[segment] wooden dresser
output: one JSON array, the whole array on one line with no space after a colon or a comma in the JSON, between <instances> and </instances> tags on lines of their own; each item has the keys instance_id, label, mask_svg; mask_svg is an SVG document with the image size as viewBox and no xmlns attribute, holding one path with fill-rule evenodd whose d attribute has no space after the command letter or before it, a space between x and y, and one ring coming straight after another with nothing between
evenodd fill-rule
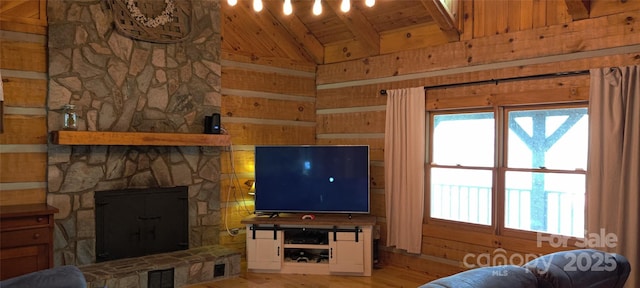
<instances>
[{"instance_id":1,"label":"wooden dresser","mask_svg":"<svg viewBox=\"0 0 640 288\"><path fill-rule=\"evenodd\" d=\"M0 280L6 279L32 272L53 267L53 237L54 221L53 214L59 210L45 204L31 204L24 205L0 206Z\"/></svg>"}]
</instances>

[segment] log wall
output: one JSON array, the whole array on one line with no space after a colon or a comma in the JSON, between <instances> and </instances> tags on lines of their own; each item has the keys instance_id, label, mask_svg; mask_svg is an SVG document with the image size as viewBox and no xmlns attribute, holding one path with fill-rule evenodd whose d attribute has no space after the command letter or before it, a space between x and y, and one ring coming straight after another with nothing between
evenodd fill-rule
<instances>
[{"instance_id":1,"label":"log wall","mask_svg":"<svg viewBox=\"0 0 640 288\"><path fill-rule=\"evenodd\" d=\"M640 65L640 7L637 2L626 4L610 1L592 1L591 18L572 22L555 5L563 1L532 1L541 6L534 11L546 11L547 18L533 19L526 18L524 5L531 1L464 1L462 10L473 11L472 25L465 25L465 29L472 27L473 34L463 41L416 49L399 51L362 60L323 65L318 66L317 107L318 143L369 143L378 148L371 152L377 169L372 169L372 198L373 214L377 217L381 232L382 262L424 272L425 281L445 276L465 270L464 257L470 253L479 254L488 253L492 256L537 255L573 247L550 247L546 244L538 245L534 233L507 236L491 231L476 231L442 223L432 223L425 219L423 227L422 253L415 256L386 245L386 221L384 209L384 159L381 153L384 139L385 97L380 95L379 90L466 83L486 80L578 71L599 67ZM513 105L530 102L543 103L587 103L589 95L589 75L498 82L484 85L459 86L454 88L426 89L426 111L433 111L460 108L493 107L497 105ZM513 32L500 27L519 16L528 24ZM513 5L518 2L520 9L498 8L491 5Z\"/></svg>"},{"instance_id":2,"label":"log wall","mask_svg":"<svg viewBox=\"0 0 640 288\"><path fill-rule=\"evenodd\" d=\"M248 194L250 187L245 184L246 180L255 180L254 165L254 153L256 145L309 145L315 143L316 131L316 118L315 65L302 66L298 64L284 65L281 60L280 65L288 68L238 62L233 55L223 53L222 70L222 128L231 136L232 144L221 156L222 170L221 204L223 219L228 230L223 230L220 234L220 243L233 247L245 253L245 230L240 221L254 212L253 197Z\"/></svg>"},{"instance_id":3,"label":"log wall","mask_svg":"<svg viewBox=\"0 0 640 288\"><path fill-rule=\"evenodd\" d=\"M46 203L46 163L47 159L46 146L47 142L46 117L47 74L46 57L46 10L44 1L29 0L27 1L0 1L0 72L4 86L3 121L4 130L0 135L0 205Z\"/></svg>"}]
</instances>

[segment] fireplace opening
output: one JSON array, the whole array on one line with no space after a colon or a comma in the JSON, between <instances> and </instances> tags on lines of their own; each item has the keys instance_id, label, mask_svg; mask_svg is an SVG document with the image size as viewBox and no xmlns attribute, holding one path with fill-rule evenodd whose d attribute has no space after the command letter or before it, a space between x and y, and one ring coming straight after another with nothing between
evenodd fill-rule
<instances>
[{"instance_id":1,"label":"fireplace opening","mask_svg":"<svg viewBox=\"0 0 640 288\"><path fill-rule=\"evenodd\" d=\"M162 188L134 189L95 191L96 249L96 262L106 261L188 249L188 189L185 185L180 187Z\"/></svg>"}]
</instances>

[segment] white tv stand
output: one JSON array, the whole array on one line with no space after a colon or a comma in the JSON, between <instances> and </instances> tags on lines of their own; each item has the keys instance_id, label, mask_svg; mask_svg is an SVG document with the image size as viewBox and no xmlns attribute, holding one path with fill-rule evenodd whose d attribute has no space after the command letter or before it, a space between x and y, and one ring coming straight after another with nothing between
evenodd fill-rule
<instances>
[{"instance_id":1,"label":"white tv stand","mask_svg":"<svg viewBox=\"0 0 640 288\"><path fill-rule=\"evenodd\" d=\"M261 216L252 216L241 220L247 227L246 233L247 259L248 270L252 272L300 274L332 274L362 276L371 276L373 261L372 257L373 247L372 232L375 221L375 216L356 214L352 215L342 214L316 214L314 219L300 219L304 214L281 214L277 217Z\"/></svg>"}]
</instances>

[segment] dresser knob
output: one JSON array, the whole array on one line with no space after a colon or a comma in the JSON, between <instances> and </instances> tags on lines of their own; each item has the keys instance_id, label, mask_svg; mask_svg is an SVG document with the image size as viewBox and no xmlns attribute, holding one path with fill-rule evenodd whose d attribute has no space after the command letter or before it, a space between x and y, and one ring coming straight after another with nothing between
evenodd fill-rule
<instances>
[{"instance_id":1,"label":"dresser knob","mask_svg":"<svg viewBox=\"0 0 640 288\"><path fill-rule=\"evenodd\" d=\"M33 238L35 239L39 239L40 238L40 234L39 233L35 233L34 235L33 233Z\"/></svg>"},{"instance_id":2,"label":"dresser knob","mask_svg":"<svg viewBox=\"0 0 640 288\"><path fill-rule=\"evenodd\" d=\"M46 218L42 217L38 217L37 220L37 222L41 222Z\"/></svg>"}]
</instances>

